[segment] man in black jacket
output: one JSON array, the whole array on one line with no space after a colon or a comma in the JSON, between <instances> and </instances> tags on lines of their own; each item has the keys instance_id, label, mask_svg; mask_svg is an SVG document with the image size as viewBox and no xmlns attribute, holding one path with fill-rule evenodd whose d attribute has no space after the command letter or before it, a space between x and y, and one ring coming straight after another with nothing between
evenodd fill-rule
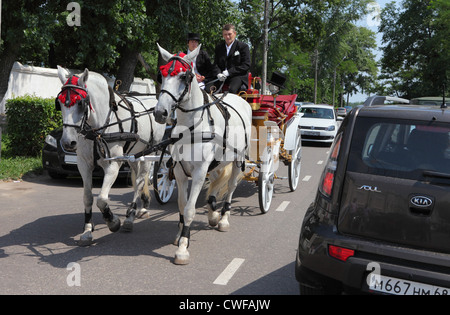
<instances>
[{"instance_id":1,"label":"man in black jacket","mask_svg":"<svg viewBox=\"0 0 450 315\"><path fill-rule=\"evenodd\" d=\"M197 80L201 88L204 88L207 83L215 79L217 75L217 73L214 68L212 64L209 56L206 51L202 50L201 49L194 63L194 68L196 75ZM197 33L189 33L187 38L188 42L188 49L186 54L188 54L197 48L200 42L200 35Z\"/></svg>"},{"instance_id":2,"label":"man in black jacket","mask_svg":"<svg viewBox=\"0 0 450 315\"><path fill-rule=\"evenodd\" d=\"M229 86L229 92L237 94L241 89L242 85L247 86L248 78L248 73L251 63L249 46L243 42L236 40L236 31L234 25L230 24L225 24L222 30L222 33L224 40L215 47L215 71L219 80L220 81L213 83L218 88L224 80ZM208 84L206 89L209 93L209 89L212 84Z\"/></svg>"}]
</instances>

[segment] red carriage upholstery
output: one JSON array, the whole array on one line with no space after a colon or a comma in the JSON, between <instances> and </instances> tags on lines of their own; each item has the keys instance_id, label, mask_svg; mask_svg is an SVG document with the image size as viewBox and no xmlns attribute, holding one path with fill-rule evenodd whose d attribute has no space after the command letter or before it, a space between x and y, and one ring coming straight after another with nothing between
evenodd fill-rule
<instances>
[{"instance_id":1,"label":"red carriage upholstery","mask_svg":"<svg viewBox=\"0 0 450 315\"><path fill-rule=\"evenodd\" d=\"M297 110L297 108L295 105L295 101L298 96L295 94L291 95L276 95L276 106L274 106L274 97L271 95L261 95L261 107L257 110L253 110L253 117L263 116L268 112L268 119L275 122L279 125L290 120L293 117Z\"/></svg>"}]
</instances>

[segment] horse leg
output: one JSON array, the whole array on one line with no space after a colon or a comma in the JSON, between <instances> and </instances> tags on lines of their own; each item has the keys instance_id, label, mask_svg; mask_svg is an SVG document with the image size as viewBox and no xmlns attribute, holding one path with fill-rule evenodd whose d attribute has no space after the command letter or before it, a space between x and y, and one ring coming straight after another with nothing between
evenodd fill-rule
<instances>
[{"instance_id":1,"label":"horse leg","mask_svg":"<svg viewBox=\"0 0 450 315\"><path fill-rule=\"evenodd\" d=\"M94 224L92 220L92 207L93 203L92 184L92 170L82 173L83 185L83 192L84 214L84 227L83 232L80 237L78 244L81 246L90 246L93 242L93 238L92 233L94 230Z\"/></svg>"},{"instance_id":2,"label":"horse leg","mask_svg":"<svg viewBox=\"0 0 450 315\"><path fill-rule=\"evenodd\" d=\"M174 263L181 265L188 264L190 255L187 249L189 245L190 235L190 226L195 216L195 205L202 188L208 170L203 168L199 168L194 170L192 174L192 183L190 192L189 197L184 208L183 214L183 223L179 240L178 244L178 248L175 255ZM175 175L177 179L177 185L178 183L178 179L182 172L181 168L178 163L175 169Z\"/></svg>"},{"instance_id":3,"label":"horse leg","mask_svg":"<svg viewBox=\"0 0 450 315\"><path fill-rule=\"evenodd\" d=\"M215 227L218 223L220 219L220 213L217 209L217 199L216 199L219 189L220 188L213 184L217 181L219 173L215 172L211 172L209 176L209 179L211 183L208 189L207 195L208 195L207 203L208 211L208 221L210 226Z\"/></svg>"},{"instance_id":4,"label":"horse leg","mask_svg":"<svg viewBox=\"0 0 450 315\"><path fill-rule=\"evenodd\" d=\"M103 217L108 227L111 232L117 232L120 228L120 220L118 216L112 213L108 204L109 199L108 198L109 192L117 177L121 164L117 162L114 161L110 162L104 163L104 173L105 173L101 190L99 195L97 199L97 205L103 215Z\"/></svg>"},{"instance_id":5,"label":"horse leg","mask_svg":"<svg viewBox=\"0 0 450 315\"><path fill-rule=\"evenodd\" d=\"M178 227L179 229L177 234L173 243L174 245L178 246L184 225L184 209L186 205L188 196L188 190L189 182L187 176L182 172L178 174L177 174L175 170L174 170L176 178L178 190L178 200L177 200L179 211L179 222Z\"/></svg>"},{"instance_id":6,"label":"horse leg","mask_svg":"<svg viewBox=\"0 0 450 315\"><path fill-rule=\"evenodd\" d=\"M232 173L232 165L230 164L218 171L212 172L209 177L211 182L210 186L209 186L207 195L209 196L207 201L208 211L208 220L210 225L214 227L218 224L224 214L224 211L218 211L216 205L217 201L216 199L217 197L221 198L227 192L228 188L228 182L230 177Z\"/></svg>"},{"instance_id":7,"label":"horse leg","mask_svg":"<svg viewBox=\"0 0 450 315\"><path fill-rule=\"evenodd\" d=\"M145 215L149 211L145 209L149 206L149 205L148 178L148 174L150 166L150 163L146 162L134 162L130 164L132 171L132 179L134 190L134 195L133 200L128 209L126 214L126 218L122 226L124 231L131 232L133 228L133 223L135 218L139 218ZM144 209L137 209L137 201L140 196L141 198L141 205ZM148 193L144 192L145 187Z\"/></svg>"},{"instance_id":8,"label":"horse leg","mask_svg":"<svg viewBox=\"0 0 450 315\"><path fill-rule=\"evenodd\" d=\"M90 246L93 242L93 238L92 233L94 229L94 224L92 220L92 207L93 203L92 184L92 173L94 168L94 164L92 152L92 146L84 140L79 141L77 152L78 160L77 166L83 181L83 193L84 215L84 226L83 231L78 242L78 245L83 246Z\"/></svg>"},{"instance_id":9,"label":"horse leg","mask_svg":"<svg viewBox=\"0 0 450 315\"><path fill-rule=\"evenodd\" d=\"M149 186L150 174L153 170L152 165L153 167L153 162L145 161L147 162L141 162L141 171L138 177L143 179L142 180L139 185L139 189L138 190L141 201L141 208L137 211L136 216L138 218L149 218L150 198L150 193Z\"/></svg>"},{"instance_id":10,"label":"horse leg","mask_svg":"<svg viewBox=\"0 0 450 315\"><path fill-rule=\"evenodd\" d=\"M237 186L241 172L241 168L236 166L235 163L232 163L232 170L231 175L228 181L228 194L221 211L222 216L218 224L218 230L224 232L229 231L230 226L229 221L231 205L232 196Z\"/></svg>"}]
</instances>

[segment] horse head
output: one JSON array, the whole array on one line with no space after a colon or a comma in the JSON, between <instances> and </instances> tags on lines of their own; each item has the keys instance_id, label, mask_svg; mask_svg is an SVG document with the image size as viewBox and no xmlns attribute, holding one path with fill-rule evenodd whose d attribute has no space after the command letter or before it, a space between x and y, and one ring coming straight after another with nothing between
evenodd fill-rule
<instances>
[{"instance_id":1,"label":"horse head","mask_svg":"<svg viewBox=\"0 0 450 315\"><path fill-rule=\"evenodd\" d=\"M61 143L64 149L68 151L76 151L78 134L81 129L84 122L87 118L89 108L91 107L88 93L86 89L86 82L89 76L89 72L87 68L80 76L72 75L65 69L59 66L58 67L58 76L63 86L55 101L56 110L61 110L63 119L63 134L61 139Z\"/></svg>"},{"instance_id":2,"label":"horse head","mask_svg":"<svg viewBox=\"0 0 450 315\"><path fill-rule=\"evenodd\" d=\"M181 53L174 55L170 53L158 45L158 48L162 57L166 64L160 67L162 78L161 92L154 112L156 121L162 124L169 123L171 118L170 113L189 98L188 92L190 91L191 84L195 76L193 68L193 64L200 50L201 44L192 52L187 55Z\"/></svg>"}]
</instances>

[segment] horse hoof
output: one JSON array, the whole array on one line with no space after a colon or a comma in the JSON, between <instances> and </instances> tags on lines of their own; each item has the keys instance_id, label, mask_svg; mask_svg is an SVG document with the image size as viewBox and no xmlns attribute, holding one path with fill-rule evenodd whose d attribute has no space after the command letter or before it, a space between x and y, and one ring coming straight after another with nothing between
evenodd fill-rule
<instances>
[{"instance_id":1,"label":"horse hoof","mask_svg":"<svg viewBox=\"0 0 450 315\"><path fill-rule=\"evenodd\" d=\"M86 232L81 235L79 240L78 243L79 246L89 246L93 244L93 238L91 233L90 232Z\"/></svg>"},{"instance_id":2,"label":"horse hoof","mask_svg":"<svg viewBox=\"0 0 450 315\"><path fill-rule=\"evenodd\" d=\"M175 255L174 264L179 265L185 265L189 264L189 254L185 255L179 255L177 254Z\"/></svg>"},{"instance_id":3,"label":"horse hoof","mask_svg":"<svg viewBox=\"0 0 450 315\"><path fill-rule=\"evenodd\" d=\"M146 219L150 218L150 211L148 210L142 209L138 211L136 215L136 218L141 219Z\"/></svg>"},{"instance_id":4,"label":"horse hoof","mask_svg":"<svg viewBox=\"0 0 450 315\"><path fill-rule=\"evenodd\" d=\"M228 223L219 223L218 230L222 232L228 232L230 228L230 224Z\"/></svg>"},{"instance_id":5,"label":"horse hoof","mask_svg":"<svg viewBox=\"0 0 450 315\"><path fill-rule=\"evenodd\" d=\"M208 215L208 219L209 225L213 227L217 226L218 223L220 219L220 213L218 212L210 212Z\"/></svg>"},{"instance_id":6,"label":"horse hoof","mask_svg":"<svg viewBox=\"0 0 450 315\"><path fill-rule=\"evenodd\" d=\"M110 231L114 233L118 231L120 229L121 225L120 219L115 215L114 215L112 220L108 222L107 221L107 225Z\"/></svg>"},{"instance_id":7,"label":"horse hoof","mask_svg":"<svg viewBox=\"0 0 450 315\"><path fill-rule=\"evenodd\" d=\"M125 232L132 232L133 228L134 224L133 226L133 221L131 219L127 218L124 222L122 226L122 230Z\"/></svg>"}]
</instances>

